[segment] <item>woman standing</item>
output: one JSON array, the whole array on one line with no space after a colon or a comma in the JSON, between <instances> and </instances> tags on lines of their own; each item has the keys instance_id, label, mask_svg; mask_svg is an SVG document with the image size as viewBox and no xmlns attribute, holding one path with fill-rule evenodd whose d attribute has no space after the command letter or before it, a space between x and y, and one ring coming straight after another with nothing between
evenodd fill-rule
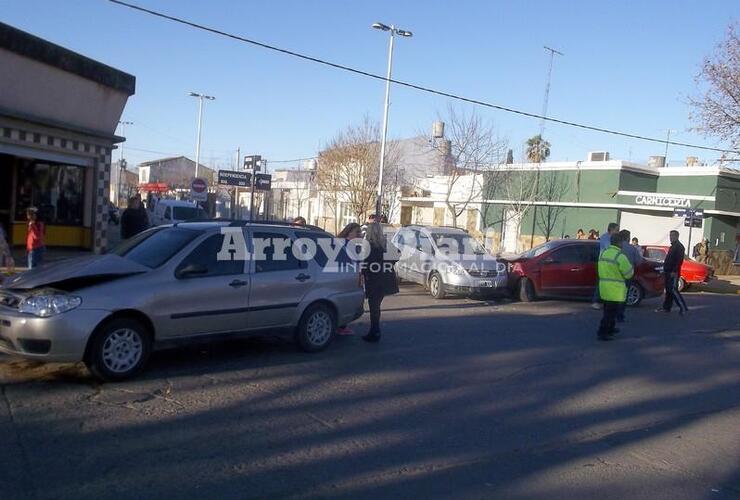
<instances>
[{"instance_id":1,"label":"woman standing","mask_svg":"<svg viewBox=\"0 0 740 500\"><path fill-rule=\"evenodd\" d=\"M366 239L370 246L370 253L365 259L363 269L363 275L370 314L370 329L367 335L361 337L368 342L378 342L381 336L380 327L381 305L383 298L387 295L398 293L398 286L393 261L386 260L386 242L380 222L375 222L367 226Z\"/></svg>"},{"instance_id":2,"label":"woman standing","mask_svg":"<svg viewBox=\"0 0 740 500\"><path fill-rule=\"evenodd\" d=\"M45 227L43 222L39 221L38 214L38 209L34 207L29 207L27 211L28 228L27 232L26 247L28 259L28 268L31 269L36 267L42 263L45 246Z\"/></svg>"}]
</instances>

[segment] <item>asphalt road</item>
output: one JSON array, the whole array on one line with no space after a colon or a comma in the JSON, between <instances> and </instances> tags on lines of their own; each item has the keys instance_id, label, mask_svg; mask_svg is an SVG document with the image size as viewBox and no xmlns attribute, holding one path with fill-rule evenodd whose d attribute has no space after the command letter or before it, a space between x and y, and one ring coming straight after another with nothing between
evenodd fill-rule
<instances>
[{"instance_id":1,"label":"asphalt road","mask_svg":"<svg viewBox=\"0 0 740 500\"><path fill-rule=\"evenodd\" d=\"M128 383L97 385L80 366L40 365L0 358L1 397L0 406L0 499L209 498L418 498L711 499L740 498L740 299L731 295L688 294L691 316L654 314L655 299L631 311L617 342L596 342L594 330L600 314L579 302L490 303L458 299L434 301L414 287L402 287L402 293L385 301L382 343L368 346L358 337L341 337L325 352L309 355L296 352L291 345L273 340L236 342L157 353L144 377ZM364 317L355 327L360 332L368 327Z\"/></svg>"}]
</instances>

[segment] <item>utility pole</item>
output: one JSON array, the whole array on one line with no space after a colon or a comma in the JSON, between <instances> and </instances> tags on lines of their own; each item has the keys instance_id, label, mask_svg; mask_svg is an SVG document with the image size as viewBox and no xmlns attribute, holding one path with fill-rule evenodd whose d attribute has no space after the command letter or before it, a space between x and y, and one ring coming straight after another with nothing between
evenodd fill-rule
<instances>
[{"instance_id":1,"label":"utility pole","mask_svg":"<svg viewBox=\"0 0 740 500\"><path fill-rule=\"evenodd\" d=\"M189 96L199 98L198 122L198 126L196 148L195 174L194 177L198 179L199 169L200 150L201 140L202 119L203 107L203 99L211 100L215 100L215 97L199 93L191 92L190 91Z\"/></svg>"},{"instance_id":2,"label":"utility pole","mask_svg":"<svg viewBox=\"0 0 740 500\"><path fill-rule=\"evenodd\" d=\"M540 137L542 137L544 132L547 114L549 100L549 96L551 83L551 77L553 65L554 57L556 54L560 56L564 56L564 54L554 49L544 45L544 49L550 53L548 72L543 104L542 117L540 128Z\"/></svg>"},{"instance_id":3,"label":"utility pole","mask_svg":"<svg viewBox=\"0 0 740 500\"><path fill-rule=\"evenodd\" d=\"M667 129L667 136L665 145L664 162L664 166L668 166L668 154L670 139L671 132L675 132L675 130L669 129Z\"/></svg>"},{"instance_id":4,"label":"utility pole","mask_svg":"<svg viewBox=\"0 0 740 500\"><path fill-rule=\"evenodd\" d=\"M235 219L241 219L239 200L239 187L236 185L235 190L234 203L232 209ZM241 158L240 155L240 147L238 147L236 151L236 163L235 170L239 170L239 163Z\"/></svg>"}]
</instances>

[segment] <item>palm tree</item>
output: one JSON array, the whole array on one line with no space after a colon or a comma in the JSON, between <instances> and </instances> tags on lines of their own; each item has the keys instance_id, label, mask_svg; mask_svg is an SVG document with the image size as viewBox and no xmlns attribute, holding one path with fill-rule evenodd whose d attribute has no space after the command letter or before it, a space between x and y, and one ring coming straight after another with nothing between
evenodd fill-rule
<instances>
[{"instance_id":1,"label":"palm tree","mask_svg":"<svg viewBox=\"0 0 740 500\"><path fill-rule=\"evenodd\" d=\"M550 155L550 143L543 139L541 135L534 136L526 141L526 156L529 162L536 163L545 162Z\"/></svg>"}]
</instances>

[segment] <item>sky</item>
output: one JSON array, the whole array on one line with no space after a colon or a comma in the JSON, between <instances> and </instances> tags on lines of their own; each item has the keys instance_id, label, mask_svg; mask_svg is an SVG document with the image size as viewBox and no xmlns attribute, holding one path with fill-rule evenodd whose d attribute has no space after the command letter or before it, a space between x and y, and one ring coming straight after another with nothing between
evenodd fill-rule
<instances>
[{"instance_id":1,"label":"sky","mask_svg":"<svg viewBox=\"0 0 740 500\"><path fill-rule=\"evenodd\" d=\"M543 46L554 47L565 55L554 60L547 116L664 139L669 128L673 140L708 146L727 146L692 131L688 98L701 90L694 81L703 60L724 37L728 24L740 20L740 2L735 0L569 1L317 0L313 1L129 0L133 3L238 35L381 75L386 71L388 34L369 28L375 20L412 31L413 38L396 38L392 78L538 114L542 112L549 57ZM262 154L271 169L298 167L293 159L312 157L342 129L366 117L381 121L385 83L298 59L166 21L101 0L0 0L0 20L136 76L136 94L129 99L121 119L134 123L125 127L124 155L129 165L156 158L184 154L194 159L197 127L197 99L187 96L191 90L217 97L205 104L201 152L202 164L223 168L235 166L237 147L243 154ZM540 121L392 86L388 137L403 138L431 134L431 125L452 104L469 113L474 110L492 124L519 160L525 140L539 132ZM544 136L551 144L551 161L585 160L589 151L609 151L612 158L646 163L648 156L664 154L666 146L547 123ZM688 154L713 163L720 154L671 146L668 155L670 164L682 164Z\"/></svg>"}]
</instances>

